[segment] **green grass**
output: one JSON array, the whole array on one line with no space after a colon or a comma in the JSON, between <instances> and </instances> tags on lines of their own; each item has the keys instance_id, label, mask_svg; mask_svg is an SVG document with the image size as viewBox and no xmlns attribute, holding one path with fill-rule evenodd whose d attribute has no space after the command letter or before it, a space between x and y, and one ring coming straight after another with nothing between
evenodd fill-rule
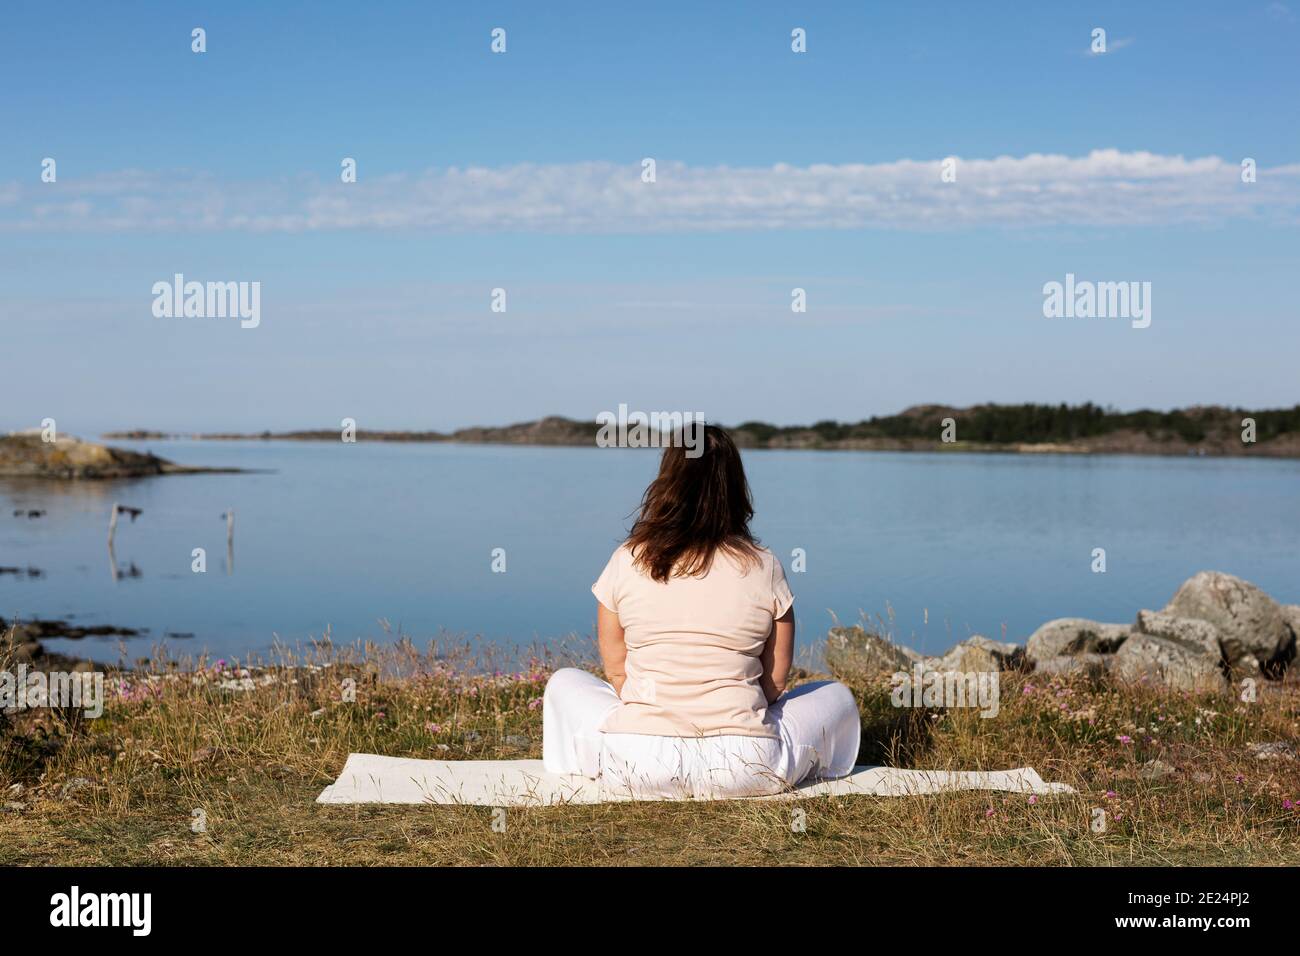
<instances>
[{"instance_id":1,"label":"green grass","mask_svg":"<svg viewBox=\"0 0 1300 956\"><path fill-rule=\"evenodd\" d=\"M404 646L326 652L252 672L268 682L247 691L222 690L219 681L238 678L237 668L165 662L119 677L103 718L88 722L49 710L21 712L0 725L0 788L5 802L23 806L0 813L0 864L312 865L453 864L463 865L916 864L965 865L1300 864L1300 760L1256 758L1249 742L1300 742L1300 684L1266 684L1256 703L1003 674L1001 712L987 721L972 711L895 709L885 680L855 685L864 716L864 760L938 769L1001 769L1027 765L1080 791L1059 798L973 792L910 798L831 797L796 802L639 803L508 810L505 832L494 832L491 808L319 806L312 801L354 751L440 759L541 757L541 693L551 668L569 662L556 655L492 672L491 652L465 647L422 652ZM1177 769L1173 775L1149 779L1142 766L1155 757ZM1090 828L1097 807L1107 811L1105 833ZM341 699L344 678L356 681L356 702ZM194 809L206 815L206 833L191 830ZM794 827L796 809L804 812L805 830Z\"/></svg>"}]
</instances>

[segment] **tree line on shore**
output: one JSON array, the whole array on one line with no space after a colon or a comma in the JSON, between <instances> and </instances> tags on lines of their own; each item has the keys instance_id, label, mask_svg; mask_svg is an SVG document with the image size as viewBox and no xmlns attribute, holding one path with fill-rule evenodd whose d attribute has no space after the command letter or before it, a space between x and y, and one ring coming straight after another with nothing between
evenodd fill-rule
<instances>
[{"instance_id":1,"label":"tree line on shore","mask_svg":"<svg viewBox=\"0 0 1300 956\"><path fill-rule=\"evenodd\" d=\"M876 416L852 424L826 420L807 426L778 426L753 421L740 424L736 430L749 433L760 444L810 431L829 444L859 439L938 439L942 418L952 418L956 423L960 440L994 444L1027 443L1066 443L1122 432L1173 436L1194 445L1218 433L1243 429L1243 419L1254 419L1256 441L1264 442L1285 434L1300 432L1300 405L1287 409L1252 411L1214 407L1198 407L1168 411L1141 410L1125 412L1088 402L1080 405L1055 404L981 405L963 409L940 406L918 406L894 415Z\"/></svg>"},{"instance_id":2,"label":"tree line on shore","mask_svg":"<svg viewBox=\"0 0 1300 956\"><path fill-rule=\"evenodd\" d=\"M1125 411L1088 402L1081 404L984 404L963 408L940 405L916 405L896 414L875 416L855 422L824 420L808 425L780 425L750 420L729 427L741 447L804 448L883 448L922 449L936 446L1033 450L1033 446L1062 447L1068 450L1148 454L1179 453L1240 454L1257 447L1261 454L1300 458L1300 407L1256 410L1206 405L1160 412L1146 409ZM601 426L597 421L552 416L504 426L474 426L447 432L424 430L378 430L352 426L351 437L358 441L425 442L447 441L514 444L583 445L594 443ZM143 440L168 438L337 441L341 433L334 428L296 431L178 435L146 430L112 432L105 438Z\"/></svg>"}]
</instances>

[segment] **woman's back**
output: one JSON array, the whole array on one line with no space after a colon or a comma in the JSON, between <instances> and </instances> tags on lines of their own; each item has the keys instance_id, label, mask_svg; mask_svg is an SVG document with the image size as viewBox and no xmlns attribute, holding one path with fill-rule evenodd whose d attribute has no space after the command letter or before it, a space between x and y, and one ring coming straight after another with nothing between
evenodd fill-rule
<instances>
[{"instance_id":1,"label":"woman's back","mask_svg":"<svg viewBox=\"0 0 1300 956\"><path fill-rule=\"evenodd\" d=\"M617 549L592 589L597 599L597 643L607 681L576 667L559 669L548 682L543 701L543 758L547 771L601 778L604 786L641 796L744 796L776 792L812 776L841 776L852 771L859 746L860 724L853 692L834 682L809 683L787 692L795 634L793 599L779 561L749 531L753 507L738 448L722 428L707 424L691 455L683 441L667 446L626 542Z\"/></svg>"},{"instance_id":2,"label":"woman's back","mask_svg":"<svg viewBox=\"0 0 1300 956\"><path fill-rule=\"evenodd\" d=\"M744 557L719 548L704 574L675 576L664 582L657 581L635 564L628 544L617 549L591 590L602 604L616 614L624 630L627 653L622 704L607 717L602 728L605 732L684 736L736 735L760 737L778 737L767 713L767 700L760 684L762 652L771 634L774 619L784 614L793 600L780 563L770 551L760 547Z\"/></svg>"}]
</instances>

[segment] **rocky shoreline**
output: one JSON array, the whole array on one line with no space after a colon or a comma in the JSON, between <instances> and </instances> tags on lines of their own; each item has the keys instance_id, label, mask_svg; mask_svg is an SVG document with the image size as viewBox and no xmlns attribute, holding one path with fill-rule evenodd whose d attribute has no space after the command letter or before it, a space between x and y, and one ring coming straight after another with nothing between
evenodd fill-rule
<instances>
[{"instance_id":1,"label":"rocky shoreline","mask_svg":"<svg viewBox=\"0 0 1300 956\"><path fill-rule=\"evenodd\" d=\"M43 639L58 638L82 639L86 637L135 636L139 633L131 629L106 626L77 627L60 620L34 620L23 623L6 621L0 617L0 668L22 664L34 670L82 671L95 669L94 663L77 657L48 650L41 642Z\"/></svg>"},{"instance_id":2,"label":"rocky shoreline","mask_svg":"<svg viewBox=\"0 0 1300 956\"><path fill-rule=\"evenodd\" d=\"M1185 582L1161 611L1140 610L1132 624L1106 623L1077 618L1054 619L1039 627L1022 646L977 635L961 642L942 656L928 657L859 626L832 628L823 651L830 673L842 679L912 670L918 663L926 671L963 673L1014 670L1057 676L1081 675L1096 679L1189 692L1226 692L1248 681L1280 681L1294 665L1300 633L1300 605L1281 605L1255 585L1224 572L1202 571Z\"/></svg>"},{"instance_id":3,"label":"rocky shoreline","mask_svg":"<svg viewBox=\"0 0 1300 956\"><path fill-rule=\"evenodd\" d=\"M119 449L69 436L62 436L47 442L37 430L0 437L0 477L72 480L103 480L184 474L241 473L244 469L184 466L153 455Z\"/></svg>"},{"instance_id":4,"label":"rocky shoreline","mask_svg":"<svg viewBox=\"0 0 1300 956\"><path fill-rule=\"evenodd\" d=\"M942 655L927 656L858 625L831 628L821 650L828 673L841 680L852 681L901 672L910 673L918 664L923 672L960 673L1015 671L1055 677L1078 676L1120 684L1136 684L1178 691L1226 693L1243 686L1242 681L1277 682L1300 669L1296 661L1300 630L1300 605L1280 604L1255 585L1224 572L1202 571L1185 582L1161 611L1141 609L1131 624L1099 622L1080 618L1057 618L1036 629L1024 645L976 636L963 640ZM59 621L5 622L0 618L0 660L27 664L33 668L90 669L91 663L45 650L40 639L137 635L134 630L103 626L81 628Z\"/></svg>"}]
</instances>

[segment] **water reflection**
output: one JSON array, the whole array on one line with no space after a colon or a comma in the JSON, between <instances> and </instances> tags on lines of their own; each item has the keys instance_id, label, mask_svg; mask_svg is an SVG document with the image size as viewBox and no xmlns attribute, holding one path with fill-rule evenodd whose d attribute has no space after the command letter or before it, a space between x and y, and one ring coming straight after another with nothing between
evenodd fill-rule
<instances>
[{"instance_id":1,"label":"water reflection","mask_svg":"<svg viewBox=\"0 0 1300 956\"><path fill-rule=\"evenodd\" d=\"M119 567L115 552L113 541L110 539L108 546L108 551L111 579L116 582L123 578L132 579L138 579L142 577L142 570L131 560L125 568Z\"/></svg>"},{"instance_id":2,"label":"water reflection","mask_svg":"<svg viewBox=\"0 0 1300 956\"><path fill-rule=\"evenodd\" d=\"M64 507L60 499L67 499L72 502L108 501L115 497L120 497L123 491L147 487L148 478L115 479L102 481L90 480L54 480L38 478L6 477L0 479L0 493L8 498L15 515L19 512L38 511L42 514Z\"/></svg>"}]
</instances>

